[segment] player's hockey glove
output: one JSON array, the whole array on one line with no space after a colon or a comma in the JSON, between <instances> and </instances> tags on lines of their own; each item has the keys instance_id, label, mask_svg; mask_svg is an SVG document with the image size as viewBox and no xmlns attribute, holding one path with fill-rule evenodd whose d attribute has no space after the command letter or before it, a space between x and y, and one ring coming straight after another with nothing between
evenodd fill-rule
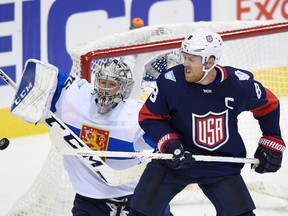
<instances>
[{"instance_id":1,"label":"player's hockey glove","mask_svg":"<svg viewBox=\"0 0 288 216\"><path fill-rule=\"evenodd\" d=\"M173 154L173 158L170 160L166 160L166 162L170 168L174 169L187 168L191 166L195 161L195 159L190 152L186 151L184 151L184 149L181 143L176 134L171 133L164 136L160 139L157 145L160 152L165 153L169 153Z\"/></svg>"},{"instance_id":2,"label":"player's hockey glove","mask_svg":"<svg viewBox=\"0 0 288 216\"><path fill-rule=\"evenodd\" d=\"M284 141L280 138L278 138L271 136L262 136L259 141L259 145L254 155L254 156L260 160L260 161L259 165L254 170L258 173L275 172L280 169L282 161L282 155L285 149L285 145Z\"/></svg>"}]
</instances>

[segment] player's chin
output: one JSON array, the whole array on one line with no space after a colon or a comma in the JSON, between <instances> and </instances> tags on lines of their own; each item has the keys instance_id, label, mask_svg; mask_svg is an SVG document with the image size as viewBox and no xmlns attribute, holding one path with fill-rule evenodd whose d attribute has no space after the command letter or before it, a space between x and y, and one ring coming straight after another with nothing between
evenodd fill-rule
<instances>
[{"instance_id":1,"label":"player's chin","mask_svg":"<svg viewBox=\"0 0 288 216\"><path fill-rule=\"evenodd\" d=\"M190 83L192 83L196 82L195 77L194 77L190 75L185 74L185 80Z\"/></svg>"}]
</instances>

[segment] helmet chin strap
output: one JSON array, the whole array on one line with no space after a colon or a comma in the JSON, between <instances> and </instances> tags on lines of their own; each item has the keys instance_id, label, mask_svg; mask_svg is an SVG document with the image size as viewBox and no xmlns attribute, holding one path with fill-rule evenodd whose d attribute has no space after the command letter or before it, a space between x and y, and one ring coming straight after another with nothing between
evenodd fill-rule
<instances>
[{"instance_id":1,"label":"helmet chin strap","mask_svg":"<svg viewBox=\"0 0 288 216\"><path fill-rule=\"evenodd\" d=\"M211 70L213 69L216 64L215 62L209 69L205 69L206 64L203 65L202 69L204 73L201 79L195 83L199 83L203 81Z\"/></svg>"}]
</instances>

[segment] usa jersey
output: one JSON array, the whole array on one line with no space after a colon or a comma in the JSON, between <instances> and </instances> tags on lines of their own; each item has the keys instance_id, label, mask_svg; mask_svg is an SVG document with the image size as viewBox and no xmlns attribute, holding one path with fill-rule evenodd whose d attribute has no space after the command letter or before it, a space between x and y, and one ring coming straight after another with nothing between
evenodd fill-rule
<instances>
[{"instance_id":1,"label":"usa jersey","mask_svg":"<svg viewBox=\"0 0 288 216\"><path fill-rule=\"evenodd\" d=\"M185 80L184 69L184 65L177 65L159 76L157 80L157 86L146 101L139 114L139 124L153 142L158 142L160 138L169 133L177 133L182 141L184 149L196 155L228 156L237 157L246 157L246 150L242 138L238 132L237 117L241 112L250 110L258 121L263 135L268 135L281 136L279 122L279 101L276 96L253 78L253 74L247 71L229 66L223 67L219 65L215 67L217 73L216 78L210 85L203 85L195 83L189 83ZM181 171L204 176L214 176L226 174L239 174L243 164L211 162L197 162L188 169L181 169Z\"/></svg>"},{"instance_id":2,"label":"usa jersey","mask_svg":"<svg viewBox=\"0 0 288 216\"><path fill-rule=\"evenodd\" d=\"M58 77L58 85L52 103L51 109L55 114L61 120L93 150L122 151L132 152L150 148L143 139L143 132L138 123L138 113L143 104L142 102L136 100L128 99L117 106L109 112L105 114L98 114L93 86L84 79L76 80L63 73L59 72ZM119 197L132 194L136 185L137 181L112 188L104 183L99 177L88 168L75 156L64 156L64 164L75 192L83 196L98 199L103 199ZM110 167L117 170L124 169L137 165L142 161L138 159L112 158L102 158Z\"/></svg>"}]
</instances>

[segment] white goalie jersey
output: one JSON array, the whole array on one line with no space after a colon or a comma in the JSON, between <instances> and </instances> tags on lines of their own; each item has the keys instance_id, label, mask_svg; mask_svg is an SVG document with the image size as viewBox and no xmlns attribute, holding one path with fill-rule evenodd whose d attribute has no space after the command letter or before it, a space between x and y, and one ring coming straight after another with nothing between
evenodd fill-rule
<instances>
[{"instance_id":1,"label":"white goalie jersey","mask_svg":"<svg viewBox=\"0 0 288 216\"><path fill-rule=\"evenodd\" d=\"M67 80L68 75L59 72L58 79L58 85L52 103L51 109L55 114L59 118L93 150L102 151L100 150L133 152L151 148L143 139L143 132L138 124L138 112L142 105L141 101L129 99L123 102L106 114L98 114L93 86L84 79L76 80L70 76ZM115 186L112 191L110 186L104 183L96 174L91 171L80 161L74 156L64 156L64 164L76 193L89 197L98 199L113 198L132 194L137 183L137 181L119 186ZM138 159L122 158L102 158L111 168L119 170L129 168L142 162Z\"/></svg>"}]
</instances>

